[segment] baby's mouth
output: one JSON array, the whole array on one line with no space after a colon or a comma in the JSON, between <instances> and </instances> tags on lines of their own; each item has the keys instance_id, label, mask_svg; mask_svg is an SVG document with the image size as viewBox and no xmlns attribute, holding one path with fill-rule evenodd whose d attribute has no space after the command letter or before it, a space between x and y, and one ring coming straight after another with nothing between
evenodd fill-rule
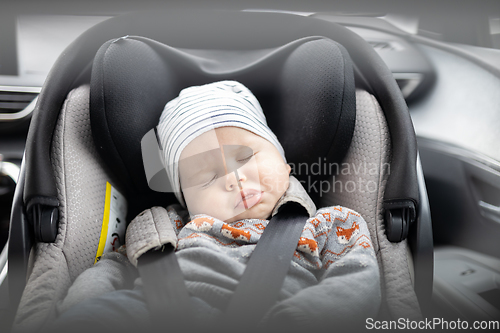
<instances>
[{"instance_id":1,"label":"baby's mouth","mask_svg":"<svg viewBox=\"0 0 500 333\"><path fill-rule=\"evenodd\" d=\"M240 191L240 195L236 198L235 205L235 209L244 209L246 210L252 207L258 203L262 198L262 192L258 190L252 189L244 189Z\"/></svg>"}]
</instances>

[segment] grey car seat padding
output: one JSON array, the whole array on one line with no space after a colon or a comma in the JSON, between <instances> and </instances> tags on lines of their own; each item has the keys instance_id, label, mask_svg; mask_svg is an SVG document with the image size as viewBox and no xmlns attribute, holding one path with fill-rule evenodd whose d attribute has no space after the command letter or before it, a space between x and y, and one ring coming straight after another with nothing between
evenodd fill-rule
<instances>
[{"instance_id":1,"label":"grey car seat padding","mask_svg":"<svg viewBox=\"0 0 500 333\"><path fill-rule=\"evenodd\" d=\"M55 175L60 207L60 217L58 235L54 243L37 243L31 255L33 266L16 315L15 327L20 331L33 331L46 321L53 319L56 314L56 305L65 295L70 285L79 274L94 263L101 231L107 181L114 186L119 187L113 176L108 172L95 147L91 133L89 113L89 85L84 85L70 92L61 110L51 146L52 169Z\"/></svg>"},{"instance_id":2,"label":"grey car seat padding","mask_svg":"<svg viewBox=\"0 0 500 333\"><path fill-rule=\"evenodd\" d=\"M391 155L391 140L388 127L382 110L376 99L366 91L356 90L357 117L355 128L350 148L338 173L333 180L332 190L324 194L320 201L320 205L325 206L336 204L351 208L361 214L367 223L373 242L379 263L383 301L381 315L390 318L420 318L420 310L412 282L407 254L408 240L397 243L390 242L385 235L385 228L383 212L384 193L389 173L392 172ZM354 183L356 191L352 191Z\"/></svg>"}]
</instances>

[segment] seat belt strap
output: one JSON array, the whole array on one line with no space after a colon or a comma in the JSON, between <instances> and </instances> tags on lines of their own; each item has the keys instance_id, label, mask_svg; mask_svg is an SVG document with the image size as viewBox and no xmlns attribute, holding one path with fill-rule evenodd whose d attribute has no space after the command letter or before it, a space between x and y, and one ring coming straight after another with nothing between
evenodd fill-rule
<instances>
[{"instance_id":1,"label":"seat belt strap","mask_svg":"<svg viewBox=\"0 0 500 333\"><path fill-rule=\"evenodd\" d=\"M189 326L188 316L190 307L190 297L186 287L182 273L175 254L175 249L171 244L166 244L162 250L148 252L142 255L138 260L138 269L143 282L143 289L148 307L151 315L152 325L156 328L167 327L171 328L176 325Z\"/></svg>"},{"instance_id":2,"label":"seat belt strap","mask_svg":"<svg viewBox=\"0 0 500 333\"><path fill-rule=\"evenodd\" d=\"M253 323L257 325L272 306L276 303L304 227L309 216L305 208L294 202L289 202L282 206L277 214L271 218L248 262L247 266L227 308L223 320L237 323Z\"/></svg>"}]
</instances>

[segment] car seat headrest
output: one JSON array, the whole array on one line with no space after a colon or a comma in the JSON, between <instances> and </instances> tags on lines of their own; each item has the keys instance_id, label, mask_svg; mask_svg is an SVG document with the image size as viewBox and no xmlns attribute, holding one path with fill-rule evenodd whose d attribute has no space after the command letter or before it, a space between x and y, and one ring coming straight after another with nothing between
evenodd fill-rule
<instances>
[{"instance_id":1,"label":"car seat headrest","mask_svg":"<svg viewBox=\"0 0 500 333\"><path fill-rule=\"evenodd\" d=\"M347 51L339 44L324 37L306 37L273 49L234 52L221 50L195 50L177 49L143 37L124 37L107 42L99 49L93 64L90 90L90 110L92 129L96 146L107 164L127 188L132 215L156 202L165 206L166 195L153 192L149 189L142 160L141 138L156 125L166 103L177 96L182 88L227 79L239 81L253 92L261 104L270 127L279 138L291 167L321 162L340 163L345 155L351 140L355 122L355 90L352 64ZM313 175L309 172L296 173L298 180L309 181L313 178L326 177L331 174Z\"/></svg>"}]
</instances>

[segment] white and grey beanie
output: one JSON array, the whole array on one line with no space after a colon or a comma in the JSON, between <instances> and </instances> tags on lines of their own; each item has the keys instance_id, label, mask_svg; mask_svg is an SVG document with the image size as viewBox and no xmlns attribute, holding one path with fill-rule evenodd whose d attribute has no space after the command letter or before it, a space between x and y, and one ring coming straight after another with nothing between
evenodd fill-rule
<instances>
[{"instance_id":1,"label":"white and grey beanie","mask_svg":"<svg viewBox=\"0 0 500 333\"><path fill-rule=\"evenodd\" d=\"M286 163L284 151L276 136L267 125L266 118L258 101L248 88L236 81L221 81L199 86L193 86L182 90L179 96L167 103L160 118L157 129L160 142L163 149L161 159L177 198L181 204L185 205L181 192L178 165L179 159L184 148L195 138L212 129L228 126L239 127L254 133L271 142L278 150Z\"/></svg>"}]
</instances>

